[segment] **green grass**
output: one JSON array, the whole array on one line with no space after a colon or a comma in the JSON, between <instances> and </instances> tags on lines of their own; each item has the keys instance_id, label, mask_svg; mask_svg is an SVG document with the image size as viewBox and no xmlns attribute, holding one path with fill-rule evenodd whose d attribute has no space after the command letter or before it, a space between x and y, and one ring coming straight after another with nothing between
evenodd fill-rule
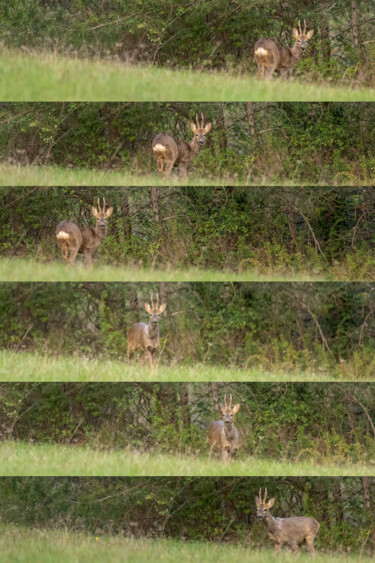
<instances>
[{"instance_id":1,"label":"green grass","mask_svg":"<svg viewBox=\"0 0 375 563\"><path fill-rule=\"evenodd\" d=\"M331 476L354 476L375 475L375 465L343 463L339 464L329 461L318 464L312 461L286 460L240 456L238 460L225 464L220 460L213 457L209 459L209 448L207 443L207 452L196 455L153 453L145 453L130 449L120 450L101 450L83 446L69 446L57 444L32 444L23 442L3 441L0 445L0 476L7 476L173 476Z\"/></svg>"},{"instance_id":2,"label":"green grass","mask_svg":"<svg viewBox=\"0 0 375 563\"><path fill-rule=\"evenodd\" d=\"M270 549L256 550L250 545L232 545L223 543L197 542L185 542L172 539L126 538L120 536L92 535L67 531L27 528L1 524L0 531L1 558L3 562L22 563L82 563L89 561L95 563L136 563L143 561L150 563L163 561L172 563L196 561L202 563L228 563L228 561L236 561L258 563L291 563L291 553L287 551L277 555ZM369 557L362 557L358 555L326 554L317 554L313 559L314 563L369 563L374 560ZM311 555L301 552L297 557L293 555L293 561L312 561ZM266 546L268 541L265 536Z\"/></svg>"},{"instance_id":3,"label":"green grass","mask_svg":"<svg viewBox=\"0 0 375 563\"><path fill-rule=\"evenodd\" d=\"M23 282L42 281L54 282L61 281L79 282L83 281L112 282L116 281L137 282L171 281L180 282L185 281L206 282L241 281L246 282L279 281L318 281L330 279L306 272L302 274L290 272L285 274L274 272L260 274L253 270L247 270L237 273L227 270L218 271L193 268L183 268L179 269L167 267L163 269L144 268L132 266L124 266L118 267L101 264L100 257L94 258L94 264L92 268L85 268L79 257L75 267L67 266L63 264L60 257L54 262L41 262L31 259L22 259L14 258L6 259L0 257L0 281L4 282L25 281Z\"/></svg>"},{"instance_id":4,"label":"green grass","mask_svg":"<svg viewBox=\"0 0 375 563\"><path fill-rule=\"evenodd\" d=\"M267 370L255 367L246 369L242 367L229 367L201 364L166 366L161 364L153 369L136 361L128 365L124 357L123 361L95 359L79 356L50 356L37 353L17 351L0 350L0 381L74 381L78 382L91 381L161 381L165 382L214 381L263 381L267 382L278 381L334 381L338 379L359 380L359 376L351 377L350 370L346 369L345 375L336 375L323 370L319 373L310 370L304 371L283 371L282 367Z\"/></svg>"},{"instance_id":5,"label":"green grass","mask_svg":"<svg viewBox=\"0 0 375 563\"><path fill-rule=\"evenodd\" d=\"M255 65L249 60L249 74L241 76L231 73L206 73L182 70L171 70L149 66L134 66L122 63L71 58L51 53L24 53L3 49L0 59L0 99L7 101L192 101L368 101L375 101L375 89L353 89L347 86L335 87L322 84L310 84L300 80L282 81L276 78L271 81L260 81L255 78Z\"/></svg>"}]
</instances>

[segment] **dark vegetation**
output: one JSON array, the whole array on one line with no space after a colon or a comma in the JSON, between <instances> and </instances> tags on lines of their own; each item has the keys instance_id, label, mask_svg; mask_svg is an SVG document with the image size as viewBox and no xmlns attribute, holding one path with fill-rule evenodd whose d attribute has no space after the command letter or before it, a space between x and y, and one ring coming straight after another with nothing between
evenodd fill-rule
<instances>
[{"instance_id":1,"label":"dark vegetation","mask_svg":"<svg viewBox=\"0 0 375 563\"><path fill-rule=\"evenodd\" d=\"M260 487L268 487L269 496L277 498L272 514L282 517L307 515L316 518L321 526L315 542L318 552L328 552L373 554L375 547L374 513L375 479L370 477L319 478L309 477L264 478L260 477L219 478L185 477L167 478L53 478L13 477L0 479L0 515L3 522L23 526L56 528L87 532L95 535L110 534L123 534L136 537L171 538L183 540L204 540L227 543L240 543L251 549L271 547L264 528L256 519L254 498Z\"/></svg>"},{"instance_id":2,"label":"dark vegetation","mask_svg":"<svg viewBox=\"0 0 375 563\"><path fill-rule=\"evenodd\" d=\"M152 140L157 133L166 132L178 139L192 140L189 124L197 113L203 112L206 119L212 122L212 129L207 137L207 142L192 165L190 176L220 182L291 184L356 185L372 183L375 177L374 141L375 137L375 105L370 103L274 103L144 103L2 103L0 109L0 159L12 164L56 165L71 168L88 168L125 171L136 175L157 173L157 166L151 148Z\"/></svg>"},{"instance_id":3,"label":"dark vegetation","mask_svg":"<svg viewBox=\"0 0 375 563\"><path fill-rule=\"evenodd\" d=\"M161 362L173 365L177 363L190 364L201 362L231 366L260 366L267 369L280 366L285 370L316 370L342 374L348 373L362 377L374 377L375 298L372 283L222 283L74 283L0 283L0 340L5 348L21 351L33 351L45 354L60 355L74 354L105 359L126 359L126 332L134 321L147 320L143 303L149 300L151 291L159 291L162 301L166 300L167 310L161 321Z\"/></svg>"},{"instance_id":4,"label":"dark vegetation","mask_svg":"<svg viewBox=\"0 0 375 563\"><path fill-rule=\"evenodd\" d=\"M129 384L115 383L2 383L0 387L0 434L3 438L34 442L51 442L68 445L88 445L103 449L114 448L132 448L145 451L208 456L209 448L207 440L209 423L221 418L217 403L224 402L224 394L232 393L234 401L241 403L240 412L235 416L240 438L239 459L248 456L296 462L310 460L317 464L332 462L339 465L347 463L374 463L375 456L375 386L369 383L351 384L291 383L185 383L133 383ZM315 417L319 412L319 424Z\"/></svg>"},{"instance_id":5,"label":"dark vegetation","mask_svg":"<svg viewBox=\"0 0 375 563\"><path fill-rule=\"evenodd\" d=\"M108 225L108 234L96 253L95 264L99 267L103 264L167 268L196 267L211 270L229 270L239 272L252 268L260 273L293 271L302 273L327 274L340 279L372 279L375 275L373 252L375 229L375 193L373 188L332 188L306 187L292 188L246 187L187 187L76 188L70 187L42 188L20 188L0 187L0 255L5 257L31 258L43 261L61 260L55 237L55 227L63 219L73 220L79 225L95 225L90 210L99 197L105 196L108 205L113 205L115 210Z\"/></svg>"},{"instance_id":6,"label":"dark vegetation","mask_svg":"<svg viewBox=\"0 0 375 563\"><path fill-rule=\"evenodd\" d=\"M255 73L253 58L253 46L260 37L269 37L283 45L293 45L292 27L298 25L298 19L306 19L309 27L316 31L307 51L298 65L297 74L302 74L313 80L327 80L341 83L374 85L375 50L373 45L374 21L374 0L342 0L338 3L333 0L291 0L284 2L273 0L262 2L251 0L236 0L229 2L222 0L151 0L146 3L142 0L107 0L103 2L85 2L81 0L40 1L18 0L14 2L3 2L0 9L1 38L6 46L26 49L47 50L67 54L119 60L128 63L148 63L167 67L212 70L233 70L238 72Z\"/></svg>"}]
</instances>

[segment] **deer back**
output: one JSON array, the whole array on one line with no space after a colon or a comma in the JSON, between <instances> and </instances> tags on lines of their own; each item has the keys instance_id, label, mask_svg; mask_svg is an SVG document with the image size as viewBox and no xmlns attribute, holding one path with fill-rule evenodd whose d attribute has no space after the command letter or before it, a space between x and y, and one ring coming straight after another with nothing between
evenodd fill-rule
<instances>
[{"instance_id":1,"label":"deer back","mask_svg":"<svg viewBox=\"0 0 375 563\"><path fill-rule=\"evenodd\" d=\"M81 229L73 222L64 220L60 222L56 228L56 237L59 244L62 245L66 244L69 248L76 248L80 249L82 246L84 241Z\"/></svg>"},{"instance_id":2,"label":"deer back","mask_svg":"<svg viewBox=\"0 0 375 563\"><path fill-rule=\"evenodd\" d=\"M254 47L254 56L256 60L260 59L270 64L274 62L274 63L278 65L280 61L281 55L281 50L279 46L275 42L270 39L266 38L260 38L256 43Z\"/></svg>"},{"instance_id":3,"label":"deer back","mask_svg":"<svg viewBox=\"0 0 375 563\"><path fill-rule=\"evenodd\" d=\"M308 517L300 517L280 518L268 517L267 522L269 532L278 543L283 543L291 545L294 544L301 544L308 537L314 539L319 529L319 523L315 519Z\"/></svg>"},{"instance_id":4,"label":"deer back","mask_svg":"<svg viewBox=\"0 0 375 563\"><path fill-rule=\"evenodd\" d=\"M169 135L164 133L160 133L154 137L152 144L153 153L157 156L163 156L165 159L175 161L178 156L179 151L176 142L173 137Z\"/></svg>"}]
</instances>

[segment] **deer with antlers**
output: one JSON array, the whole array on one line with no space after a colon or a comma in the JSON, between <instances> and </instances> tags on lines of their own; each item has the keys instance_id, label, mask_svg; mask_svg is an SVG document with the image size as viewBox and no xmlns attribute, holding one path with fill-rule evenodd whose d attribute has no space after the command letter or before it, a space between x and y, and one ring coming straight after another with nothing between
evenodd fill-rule
<instances>
[{"instance_id":1,"label":"deer with antlers","mask_svg":"<svg viewBox=\"0 0 375 563\"><path fill-rule=\"evenodd\" d=\"M305 541L309 552L314 553L314 540L318 532L320 526L317 520L309 517L300 517L278 518L272 516L268 510L273 507L276 498L272 498L266 503L267 493L267 488L262 501L261 489L259 489L259 496L255 496L255 500L257 511L257 518L265 522L267 526L269 539L274 542L275 551L279 552L284 545L288 545L293 552L297 552L299 548Z\"/></svg>"},{"instance_id":2,"label":"deer with antlers","mask_svg":"<svg viewBox=\"0 0 375 563\"><path fill-rule=\"evenodd\" d=\"M230 401L228 406L225 394L223 406L220 402L220 409L222 413L222 419L218 421L213 421L210 425L209 429L210 455L215 448L220 450L222 459L226 463L230 457L235 460L239 446L239 435L237 430L234 425L234 415L240 410L240 403L232 407L232 396L230 393Z\"/></svg>"},{"instance_id":3,"label":"deer with antlers","mask_svg":"<svg viewBox=\"0 0 375 563\"><path fill-rule=\"evenodd\" d=\"M290 73L301 56L306 49L308 40L313 36L314 30L306 31L306 22L304 19L304 26L303 31L299 20L299 29L293 28L293 35L296 40L295 44L291 47L278 46L275 42L267 38L262 38L258 40L254 47L254 56L257 64L259 77L271 78L275 71L279 72L282 78L286 78Z\"/></svg>"},{"instance_id":4,"label":"deer with antlers","mask_svg":"<svg viewBox=\"0 0 375 563\"><path fill-rule=\"evenodd\" d=\"M141 322L134 323L130 328L128 332L127 350L128 362L130 362L130 357L136 349L141 349L148 358L149 359L150 367L154 367L154 354L158 349L160 344L159 327L159 320L161 315L166 309L166 303L163 303L159 308L159 295L156 293L156 304L154 304L153 295L151 292L151 305L145 302L144 307L149 316L149 320L148 324Z\"/></svg>"},{"instance_id":5,"label":"deer with antlers","mask_svg":"<svg viewBox=\"0 0 375 563\"><path fill-rule=\"evenodd\" d=\"M211 122L204 126L204 118L202 113L200 124L196 114L196 123L191 122L190 127L194 134L193 140L189 143L183 140L176 140L168 134L162 133L155 136L152 143L152 149L157 162L158 170L160 174L170 178L171 173L173 166L178 167L179 178L184 181L187 177L187 173L188 167L193 161L201 149L205 141L206 135L211 129Z\"/></svg>"},{"instance_id":6,"label":"deer with antlers","mask_svg":"<svg viewBox=\"0 0 375 563\"><path fill-rule=\"evenodd\" d=\"M77 255L81 251L84 255L84 262L85 266L91 266L93 255L107 234L107 227L108 219L111 215L113 211L113 206L105 210L106 204L104 197L102 208L98 197L98 208L91 206L91 213L96 219L96 224L94 228L87 226L82 228L72 221L61 221L56 228L56 238L61 250L64 262L68 262L68 255L70 264L74 266Z\"/></svg>"}]
</instances>

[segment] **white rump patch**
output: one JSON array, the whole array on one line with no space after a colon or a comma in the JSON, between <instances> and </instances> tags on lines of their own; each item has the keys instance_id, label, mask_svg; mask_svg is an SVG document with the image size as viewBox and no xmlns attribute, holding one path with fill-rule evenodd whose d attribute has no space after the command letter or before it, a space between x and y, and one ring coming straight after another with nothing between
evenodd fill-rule
<instances>
[{"instance_id":1,"label":"white rump patch","mask_svg":"<svg viewBox=\"0 0 375 563\"><path fill-rule=\"evenodd\" d=\"M63 231L59 231L56 236L59 239L69 239L70 237L71 236L67 233Z\"/></svg>"},{"instance_id":2,"label":"white rump patch","mask_svg":"<svg viewBox=\"0 0 375 563\"><path fill-rule=\"evenodd\" d=\"M267 54L268 52L267 50L261 47L257 47L259 48L255 51L256 56L257 55L263 56Z\"/></svg>"},{"instance_id":3,"label":"white rump patch","mask_svg":"<svg viewBox=\"0 0 375 563\"><path fill-rule=\"evenodd\" d=\"M165 146L159 143L158 143L153 147L153 151L158 152L164 152L168 149Z\"/></svg>"}]
</instances>

